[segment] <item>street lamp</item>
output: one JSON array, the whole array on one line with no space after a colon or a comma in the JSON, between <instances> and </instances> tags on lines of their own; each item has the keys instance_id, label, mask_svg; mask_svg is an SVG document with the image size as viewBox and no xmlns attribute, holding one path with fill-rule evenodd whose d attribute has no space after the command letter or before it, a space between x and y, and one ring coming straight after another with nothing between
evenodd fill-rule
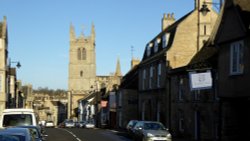
<instances>
[{"instance_id":1,"label":"street lamp","mask_svg":"<svg viewBox=\"0 0 250 141\"><path fill-rule=\"evenodd\" d=\"M221 8L222 4L222 0L220 0L220 3L208 2L204 1L202 5L202 8L198 11L200 12L205 16L209 11L210 13L209 7L208 9L207 4L218 5L220 6L220 8L217 9L220 9Z\"/></svg>"},{"instance_id":2,"label":"street lamp","mask_svg":"<svg viewBox=\"0 0 250 141\"><path fill-rule=\"evenodd\" d=\"M16 67L19 68L21 67L21 65L19 61L15 62L9 62L12 63L16 63Z\"/></svg>"},{"instance_id":3,"label":"street lamp","mask_svg":"<svg viewBox=\"0 0 250 141\"><path fill-rule=\"evenodd\" d=\"M15 103L17 102L16 87L17 87L16 82L16 70L13 68L11 68L11 64L14 63L16 63L16 67L19 68L21 67L21 65L19 61L13 62L12 63L11 59L9 59L8 74L7 78L8 80L7 89L8 93L7 95L8 101L9 101L7 106L10 107L17 107L15 106L19 104Z\"/></svg>"}]
</instances>

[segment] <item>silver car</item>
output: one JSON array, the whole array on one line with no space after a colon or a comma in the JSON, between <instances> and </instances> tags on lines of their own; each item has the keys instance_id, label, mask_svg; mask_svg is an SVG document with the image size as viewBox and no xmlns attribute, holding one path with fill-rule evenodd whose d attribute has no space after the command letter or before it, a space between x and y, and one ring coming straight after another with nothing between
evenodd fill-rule
<instances>
[{"instance_id":1,"label":"silver car","mask_svg":"<svg viewBox=\"0 0 250 141\"><path fill-rule=\"evenodd\" d=\"M172 141L172 137L168 130L169 129L166 129L162 123L154 121L141 121L137 122L133 129L134 131L134 140L145 141L152 141L156 140L163 141Z\"/></svg>"}]
</instances>

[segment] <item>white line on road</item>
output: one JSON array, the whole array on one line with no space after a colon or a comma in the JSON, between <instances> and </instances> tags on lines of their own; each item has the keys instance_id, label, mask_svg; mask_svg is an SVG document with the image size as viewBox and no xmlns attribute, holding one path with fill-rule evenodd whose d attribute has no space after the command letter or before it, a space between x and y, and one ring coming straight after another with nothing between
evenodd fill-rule
<instances>
[{"instance_id":1,"label":"white line on road","mask_svg":"<svg viewBox=\"0 0 250 141\"><path fill-rule=\"evenodd\" d=\"M81 141L81 139L77 137L74 133L66 129L61 129L67 131L69 133L74 137L77 139L75 140Z\"/></svg>"}]
</instances>

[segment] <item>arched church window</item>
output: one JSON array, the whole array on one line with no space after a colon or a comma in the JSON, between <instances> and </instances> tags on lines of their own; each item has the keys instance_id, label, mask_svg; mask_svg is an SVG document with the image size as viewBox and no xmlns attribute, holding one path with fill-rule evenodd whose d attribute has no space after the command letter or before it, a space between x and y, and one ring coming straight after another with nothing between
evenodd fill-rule
<instances>
[{"instance_id":1,"label":"arched church window","mask_svg":"<svg viewBox=\"0 0 250 141\"><path fill-rule=\"evenodd\" d=\"M86 60L86 49L84 47L82 50L82 60Z\"/></svg>"},{"instance_id":2,"label":"arched church window","mask_svg":"<svg viewBox=\"0 0 250 141\"><path fill-rule=\"evenodd\" d=\"M77 51L77 56L78 60L81 60L81 49L79 47Z\"/></svg>"}]
</instances>

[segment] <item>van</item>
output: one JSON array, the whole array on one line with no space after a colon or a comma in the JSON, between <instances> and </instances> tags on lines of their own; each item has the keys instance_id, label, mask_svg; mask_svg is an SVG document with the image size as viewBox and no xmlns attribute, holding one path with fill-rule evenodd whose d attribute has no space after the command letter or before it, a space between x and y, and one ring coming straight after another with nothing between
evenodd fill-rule
<instances>
[{"instance_id":1,"label":"van","mask_svg":"<svg viewBox=\"0 0 250 141\"><path fill-rule=\"evenodd\" d=\"M31 125L38 126L38 118L36 114L33 109L27 109L18 108L14 109L5 109L2 114L0 120L0 129L1 127L16 126L22 126Z\"/></svg>"}]
</instances>

